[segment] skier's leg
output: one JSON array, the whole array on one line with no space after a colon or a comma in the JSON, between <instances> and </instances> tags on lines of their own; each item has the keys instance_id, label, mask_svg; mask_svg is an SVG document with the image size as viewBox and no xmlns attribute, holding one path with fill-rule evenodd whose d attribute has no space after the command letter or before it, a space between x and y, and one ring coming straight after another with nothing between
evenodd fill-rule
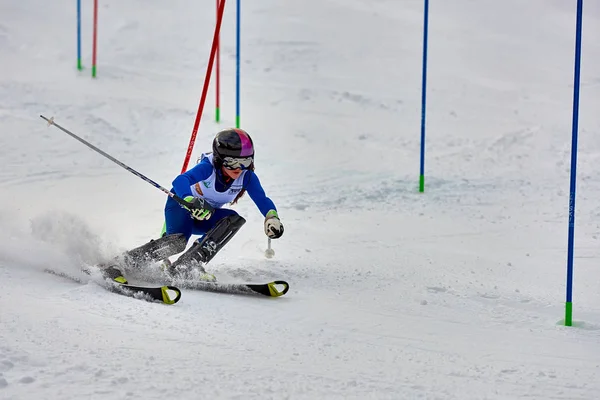
<instances>
[{"instance_id":1,"label":"skier's leg","mask_svg":"<svg viewBox=\"0 0 600 400\"><path fill-rule=\"evenodd\" d=\"M198 233L207 232L204 236L195 241L191 247L172 264L172 268L185 270L196 267L203 270L203 265L209 262L226 244L237 232L243 225L246 221L233 210L225 209L217 209L211 218L205 221L199 221L194 224L194 233Z\"/></svg>"},{"instance_id":2,"label":"skier's leg","mask_svg":"<svg viewBox=\"0 0 600 400\"><path fill-rule=\"evenodd\" d=\"M185 209L174 200L169 197L166 203L164 212L166 229L165 233L166 235L173 234L183 234L187 242L191 236L194 229L194 219L191 218L189 211Z\"/></svg>"},{"instance_id":3,"label":"skier's leg","mask_svg":"<svg viewBox=\"0 0 600 400\"><path fill-rule=\"evenodd\" d=\"M180 253L185 250L187 240L183 234L170 234L157 239L152 239L147 243L134 249L128 251L116 257L108 263L98 266L104 276L120 283L127 283L122 272L124 270L138 269L147 264L165 259L173 255Z\"/></svg>"},{"instance_id":4,"label":"skier's leg","mask_svg":"<svg viewBox=\"0 0 600 400\"><path fill-rule=\"evenodd\" d=\"M129 251L124 254L124 262L126 267L137 268L149 263L159 261L184 251L188 240L192 233L194 221L190 216L189 212L181 207L173 200L170 197L165 206L165 217L167 229L165 235L159 239L155 239L139 247Z\"/></svg>"},{"instance_id":5,"label":"skier's leg","mask_svg":"<svg viewBox=\"0 0 600 400\"><path fill-rule=\"evenodd\" d=\"M152 239L147 243L137 248L131 250L125 253L124 256L125 265L129 268L139 268L144 266L144 265L166 259L169 257L184 251L187 244L187 240L183 234L180 233L176 234L169 234L157 239Z\"/></svg>"}]
</instances>

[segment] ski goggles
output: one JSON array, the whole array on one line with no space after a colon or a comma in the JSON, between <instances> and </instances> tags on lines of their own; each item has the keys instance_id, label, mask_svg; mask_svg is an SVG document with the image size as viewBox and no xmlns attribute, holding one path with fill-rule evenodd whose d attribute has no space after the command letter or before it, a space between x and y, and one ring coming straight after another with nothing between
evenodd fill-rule
<instances>
[{"instance_id":1,"label":"ski goggles","mask_svg":"<svg viewBox=\"0 0 600 400\"><path fill-rule=\"evenodd\" d=\"M230 157L223 157L223 166L227 169L231 170L240 169L244 170L248 169L252 166L253 162L253 157L240 158Z\"/></svg>"}]
</instances>

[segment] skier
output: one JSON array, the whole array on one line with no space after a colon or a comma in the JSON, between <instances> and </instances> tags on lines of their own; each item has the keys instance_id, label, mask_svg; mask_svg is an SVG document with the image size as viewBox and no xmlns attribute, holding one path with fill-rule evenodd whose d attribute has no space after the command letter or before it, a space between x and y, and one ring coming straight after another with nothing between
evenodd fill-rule
<instances>
[{"instance_id":1,"label":"skier","mask_svg":"<svg viewBox=\"0 0 600 400\"><path fill-rule=\"evenodd\" d=\"M246 221L234 210L222 207L228 203L235 204L247 192L265 218L264 223L264 231L269 238L276 239L282 236L284 229L272 200L266 195L254 170L254 148L252 139L243 129L227 129L218 133L212 142L212 153L203 154L201 160L196 166L175 178L171 191L190 204L184 208L169 196L165 206L166 229L162 237L127 252L110 264L101 267L105 276L119 283L127 283L121 268L140 268L145 264L162 260L166 271L171 277L199 277L206 280L207 275L204 267L238 231ZM171 264L167 258L184 251L192 235L201 235L186 252Z\"/></svg>"}]
</instances>

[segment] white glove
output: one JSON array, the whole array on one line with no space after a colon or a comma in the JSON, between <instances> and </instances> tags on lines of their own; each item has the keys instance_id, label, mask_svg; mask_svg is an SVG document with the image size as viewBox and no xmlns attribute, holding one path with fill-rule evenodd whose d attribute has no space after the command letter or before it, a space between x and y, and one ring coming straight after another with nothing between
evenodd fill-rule
<instances>
[{"instance_id":1,"label":"white glove","mask_svg":"<svg viewBox=\"0 0 600 400\"><path fill-rule=\"evenodd\" d=\"M279 218L276 210L270 210L267 214L265 219L264 226L265 234L270 238L275 239L281 237L284 231L284 228Z\"/></svg>"},{"instance_id":2,"label":"white glove","mask_svg":"<svg viewBox=\"0 0 600 400\"><path fill-rule=\"evenodd\" d=\"M186 207L190 212L190 216L197 220L205 220L210 219L215 209L207 202L203 199L192 196L188 196L183 199L190 204Z\"/></svg>"}]
</instances>

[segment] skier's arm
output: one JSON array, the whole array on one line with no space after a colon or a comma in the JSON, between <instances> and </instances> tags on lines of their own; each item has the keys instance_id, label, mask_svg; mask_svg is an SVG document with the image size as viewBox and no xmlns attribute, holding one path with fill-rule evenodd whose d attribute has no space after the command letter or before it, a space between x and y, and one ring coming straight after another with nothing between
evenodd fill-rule
<instances>
[{"instance_id":1,"label":"skier's arm","mask_svg":"<svg viewBox=\"0 0 600 400\"><path fill-rule=\"evenodd\" d=\"M246 175L244 185L249 195L256 205L265 218L270 210L277 210L273 202L270 198L266 196L265 192L256 174L249 170Z\"/></svg>"},{"instance_id":2,"label":"skier's arm","mask_svg":"<svg viewBox=\"0 0 600 400\"><path fill-rule=\"evenodd\" d=\"M213 169L211 162L206 158L191 169L180 175L175 178L172 183L174 192L178 197L184 198L192 195L190 187L196 183L206 179L211 176Z\"/></svg>"}]
</instances>

